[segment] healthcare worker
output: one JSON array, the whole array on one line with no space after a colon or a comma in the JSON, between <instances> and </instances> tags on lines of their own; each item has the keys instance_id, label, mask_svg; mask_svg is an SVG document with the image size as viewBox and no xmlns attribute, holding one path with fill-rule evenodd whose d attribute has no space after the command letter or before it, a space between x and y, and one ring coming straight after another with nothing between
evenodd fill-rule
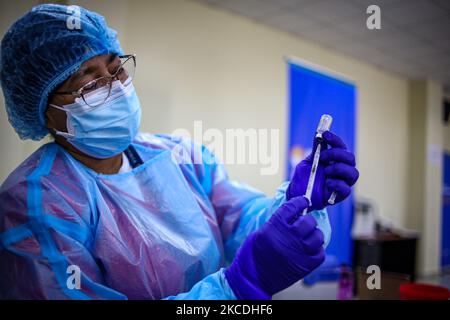
<instances>
[{"instance_id":1,"label":"healthcare worker","mask_svg":"<svg viewBox=\"0 0 450 320\"><path fill-rule=\"evenodd\" d=\"M35 7L14 23L1 42L1 82L9 120L21 139L40 140L49 133L55 139L37 150L11 173L0 188L0 298L14 299L270 299L272 295L300 280L324 261L324 249L331 232L325 207L329 196L335 190L338 203L347 197L358 177L354 157L339 138L330 132L324 133L323 151L311 203L301 196L305 191L312 160L310 155L298 165L291 182L285 182L271 199L248 186L229 180L223 167L207 149L190 141L169 136L139 133L141 106L132 82L137 57L123 53L114 30L108 28L102 16L79 7L46 4ZM307 216L300 215L304 208L309 208Z\"/></svg>"}]
</instances>

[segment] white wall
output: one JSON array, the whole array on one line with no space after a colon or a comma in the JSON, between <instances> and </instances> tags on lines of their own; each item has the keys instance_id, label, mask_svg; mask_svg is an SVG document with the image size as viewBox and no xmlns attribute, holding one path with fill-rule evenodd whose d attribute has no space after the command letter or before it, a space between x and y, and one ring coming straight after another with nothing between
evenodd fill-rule
<instances>
[{"instance_id":1,"label":"white wall","mask_svg":"<svg viewBox=\"0 0 450 320\"><path fill-rule=\"evenodd\" d=\"M449 153L450 153L450 122L443 128L444 134L444 150ZM446 90L445 92L444 90L443 97L448 101L450 101L450 90Z\"/></svg>"},{"instance_id":2,"label":"white wall","mask_svg":"<svg viewBox=\"0 0 450 320\"><path fill-rule=\"evenodd\" d=\"M410 193L409 210L409 218L406 225L420 231L419 259L419 269L422 274L435 274L439 269L441 254L441 239L442 195L443 160L442 153L444 149L444 128L442 124L442 89L440 85L432 81L416 81L411 83L411 105L410 122L411 126L409 180Z\"/></svg>"},{"instance_id":3,"label":"white wall","mask_svg":"<svg viewBox=\"0 0 450 320\"><path fill-rule=\"evenodd\" d=\"M444 127L444 147L446 151L446 152L450 153L450 123Z\"/></svg>"},{"instance_id":4,"label":"white wall","mask_svg":"<svg viewBox=\"0 0 450 320\"><path fill-rule=\"evenodd\" d=\"M194 120L202 120L205 128L275 128L280 129L281 149L279 160L281 167L285 162L285 147L287 112L286 96L286 67L283 56L293 55L345 74L354 79L358 87L357 142L357 160L361 176L356 189L357 195L373 199L377 202L381 214L402 225L406 223L408 194L407 181L408 147L408 107L409 87L406 79L283 32L264 26L244 18L190 1L163 0L157 1L85 1L71 1L104 14L111 26L117 28L124 50L138 54L138 66L135 83L143 106L143 130L153 132L171 132L178 128L192 129ZM11 150L1 154L0 181L26 156L35 148L35 144L20 142L7 124L1 107L2 150ZM245 181L271 194L283 179L285 171L281 170L274 176L261 176L258 165L233 165L228 167L232 178ZM14 3L0 13L2 32L27 5Z\"/></svg>"},{"instance_id":5,"label":"white wall","mask_svg":"<svg viewBox=\"0 0 450 320\"><path fill-rule=\"evenodd\" d=\"M425 204L423 214L422 240L421 243L423 256L421 270L423 274L431 274L435 273L439 270L441 255L441 221L442 215L443 159L442 155L443 145L442 104L442 88L437 82L427 81L427 95L426 106L427 110L426 125L426 144L428 148L426 156L425 177Z\"/></svg>"}]
</instances>

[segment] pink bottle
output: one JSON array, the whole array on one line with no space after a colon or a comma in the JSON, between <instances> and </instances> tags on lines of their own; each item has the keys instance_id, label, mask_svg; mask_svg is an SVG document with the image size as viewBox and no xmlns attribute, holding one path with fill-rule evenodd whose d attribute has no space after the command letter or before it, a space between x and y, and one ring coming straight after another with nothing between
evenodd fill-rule
<instances>
[{"instance_id":1,"label":"pink bottle","mask_svg":"<svg viewBox=\"0 0 450 320\"><path fill-rule=\"evenodd\" d=\"M341 266L340 279L339 277L338 290L337 299L340 300L349 300L353 299L353 274L351 268L344 264Z\"/></svg>"}]
</instances>

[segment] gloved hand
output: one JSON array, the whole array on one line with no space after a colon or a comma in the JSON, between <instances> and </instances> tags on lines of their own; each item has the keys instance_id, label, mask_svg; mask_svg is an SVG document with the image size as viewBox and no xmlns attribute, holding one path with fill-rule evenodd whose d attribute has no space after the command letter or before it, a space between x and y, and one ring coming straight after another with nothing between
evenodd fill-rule
<instances>
[{"instance_id":1,"label":"gloved hand","mask_svg":"<svg viewBox=\"0 0 450 320\"><path fill-rule=\"evenodd\" d=\"M270 299L272 295L288 287L304 277L320 265L326 259L323 246L324 240L323 234L317 227L316 220L311 215L301 216L302 211L308 206L308 200L303 197L296 197L283 204L261 228L249 235L237 253L232 263L225 271L226 278L231 288L238 299Z\"/></svg>"},{"instance_id":2,"label":"gloved hand","mask_svg":"<svg viewBox=\"0 0 450 320\"><path fill-rule=\"evenodd\" d=\"M330 131L323 132L323 141L321 144L321 152L319 164L316 173L315 181L311 198L311 206L307 211L320 210L328 205L328 201L333 191L337 193L335 203L341 202L351 194L351 187L358 181L359 173L355 166L356 165L353 153L346 151L347 147L341 139ZM312 153L297 165L292 179L286 191L286 197L288 200L294 197L305 195L315 151L318 144L315 139Z\"/></svg>"}]
</instances>

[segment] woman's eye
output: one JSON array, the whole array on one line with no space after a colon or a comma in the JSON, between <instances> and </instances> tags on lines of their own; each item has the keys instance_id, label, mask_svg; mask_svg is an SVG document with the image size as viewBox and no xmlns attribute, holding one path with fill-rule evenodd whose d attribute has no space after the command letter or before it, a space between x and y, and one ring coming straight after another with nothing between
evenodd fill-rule
<instances>
[{"instance_id":1,"label":"woman's eye","mask_svg":"<svg viewBox=\"0 0 450 320\"><path fill-rule=\"evenodd\" d=\"M124 69L121 67L120 67L116 70L115 74L120 75L123 73Z\"/></svg>"},{"instance_id":2,"label":"woman's eye","mask_svg":"<svg viewBox=\"0 0 450 320\"><path fill-rule=\"evenodd\" d=\"M97 85L97 82L92 82L94 83L90 83L85 86L84 85L84 90L90 91L96 89Z\"/></svg>"}]
</instances>

